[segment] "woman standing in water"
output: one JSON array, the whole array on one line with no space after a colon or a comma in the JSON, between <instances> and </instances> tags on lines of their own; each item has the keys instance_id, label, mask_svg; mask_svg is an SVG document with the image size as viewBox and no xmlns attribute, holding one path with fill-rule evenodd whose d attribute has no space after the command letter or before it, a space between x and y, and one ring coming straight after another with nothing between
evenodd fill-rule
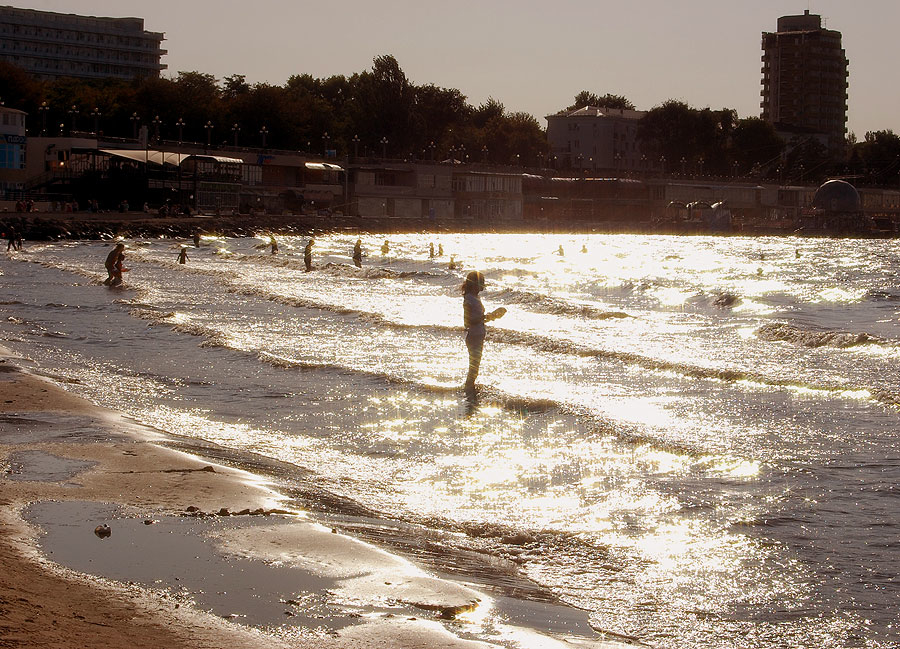
<instances>
[{"instance_id":1,"label":"woman standing in water","mask_svg":"<svg viewBox=\"0 0 900 649\"><path fill-rule=\"evenodd\" d=\"M467 276L462 288L463 292L464 326L466 330L466 343L469 355L469 365L465 386L466 392L473 392L480 365L483 344L486 333L485 323L500 318L506 313L506 309L501 307L486 315L484 307L478 294L484 289L485 282L483 274L478 271L470 271Z\"/></svg>"}]
</instances>

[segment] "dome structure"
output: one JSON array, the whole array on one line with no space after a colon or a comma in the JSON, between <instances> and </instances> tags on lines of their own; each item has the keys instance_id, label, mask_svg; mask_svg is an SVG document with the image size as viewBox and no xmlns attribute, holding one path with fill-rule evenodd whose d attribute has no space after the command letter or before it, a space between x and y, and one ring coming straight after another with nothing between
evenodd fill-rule
<instances>
[{"instance_id":1,"label":"dome structure","mask_svg":"<svg viewBox=\"0 0 900 649\"><path fill-rule=\"evenodd\" d=\"M861 210L861 200L856 188L848 182L841 180L830 180L821 185L817 190L812 201L813 207L830 212L857 212Z\"/></svg>"}]
</instances>

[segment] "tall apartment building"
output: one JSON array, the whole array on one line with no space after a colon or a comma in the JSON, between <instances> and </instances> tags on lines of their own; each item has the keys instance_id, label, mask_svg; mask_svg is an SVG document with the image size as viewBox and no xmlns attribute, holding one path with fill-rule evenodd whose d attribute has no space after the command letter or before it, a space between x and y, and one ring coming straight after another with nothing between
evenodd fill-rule
<instances>
[{"instance_id":1,"label":"tall apartment building","mask_svg":"<svg viewBox=\"0 0 900 649\"><path fill-rule=\"evenodd\" d=\"M167 66L160 61L166 52L161 46L164 33L145 31L143 18L117 18L84 16L0 6L0 60L11 63L42 79L53 79L62 77L132 79L142 77L157 77Z\"/></svg>"},{"instance_id":2,"label":"tall apartment building","mask_svg":"<svg viewBox=\"0 0 900 649\"><path fill-rule=\"evenodd\" d=\"M841 43L841 32L822 28L821 16L807 12L802 15L783 16L778 19L776 33L763 32L762 37L762 64L761 117L786 134L812 134L821 137L831 149L843 146L846 132L848 87L848 61Z\"/></svg>"},{"instance_id":3,"label":"tall apartment building","mask_svg":"<svg viewBox=\"0 0 900 649\"><path fill-rule=\"evenodd\" d=\"M596 107L584 107L547 116L547 137L550 147L551 167L586 170L600 170L610 172L623 172L641 169L641 151L636 137L638 121L647 113L642 111Z\"/></svg>"}]
</instances>

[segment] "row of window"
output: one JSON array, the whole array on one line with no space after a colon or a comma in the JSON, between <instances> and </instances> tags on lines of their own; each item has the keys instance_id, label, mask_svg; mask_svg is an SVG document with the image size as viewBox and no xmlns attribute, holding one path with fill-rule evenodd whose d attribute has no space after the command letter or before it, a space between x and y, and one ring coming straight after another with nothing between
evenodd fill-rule
<instances>
[{"instance_id":1,"label":"row of window","mask_svg":"<svg viewBox=\"0 0 900 649\"><path fill-rule=\"evenodd\" d=\"M0 49L13 54L28 54L33 53L72 58L111 61L121 61L143 63L158 63L158 55L116 50L92 48L77 48L55 45L34 45L12 41L0 41Z\"/></svg>"},{"instance_id":2,"label":"row of window","mask_svg":"<svg viewBox=\"0 0 900 649\"><path fill-rule=\"evenodd\" d=\"M20 37L33 37L46 38L58 41L69 41L95 43L106 46L114 46L131 47L147 49L157 49L159 41L154 38L143 37L138 34L131 36L116 36L102 33L65 30L57 30L34 27L5 24L0 24L0 34L10 34Z\"/></svg>"},{"instance_id":3,"label":"row of window","mask_svg":"<svg viewBox=\"0 0 900 649\"><path fill-rule=\"evenodd\" d=\"M12 61L16 65L30 71L45 71L75 75L82 74L104 74L110 76L130 77L137 73L146 73L146 69L142 67L118 65L75 62L71 61L49 60L27 57L0 55L0 60Z\"/></svg>"}]
</instances>

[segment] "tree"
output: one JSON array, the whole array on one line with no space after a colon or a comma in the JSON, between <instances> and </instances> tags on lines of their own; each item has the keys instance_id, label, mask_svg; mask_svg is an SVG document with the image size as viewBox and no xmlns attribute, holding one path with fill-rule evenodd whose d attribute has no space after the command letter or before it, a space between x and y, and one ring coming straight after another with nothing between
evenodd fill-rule
<instances>
[{"instance_id":1,"label":"tree","mask_svg":"<svg viewBox=\"0 0 900 649\"><path fill-rule=\"evenodd\" d=\"M771 124L757 117L739 119L731 135L731 158L737 165L736 172L740 174L749 173L754 167L764 170L774 167L779 160L785 145L784 141L779 137Z\"/></svg>"},{"instance_id":2,"label":"tree","mask_svg":"<svg viewBox=\"0 0 900 649\"><path fill-rule=\"evenodd\" d=\"M866 132L863 142L855 144L854 150L866 171L870 181L877 184L885 184L896 182L900 171L900 136L894 134L892 130Z\"/></svg>"},{"instance_id":3,"label":"tree","mask_svg":"<svg viewBox=\"0 0 900 649\"><path fill-rule=\"evenodd\" d=\"M624 96L607 93L601 97L592 92L583 90L575 96L573 104L567 107L566 111L571 111L590 106L595 107L602 107L610 109L614 109L635 110L634 104Z\"/></svg>"}]
</instances>

